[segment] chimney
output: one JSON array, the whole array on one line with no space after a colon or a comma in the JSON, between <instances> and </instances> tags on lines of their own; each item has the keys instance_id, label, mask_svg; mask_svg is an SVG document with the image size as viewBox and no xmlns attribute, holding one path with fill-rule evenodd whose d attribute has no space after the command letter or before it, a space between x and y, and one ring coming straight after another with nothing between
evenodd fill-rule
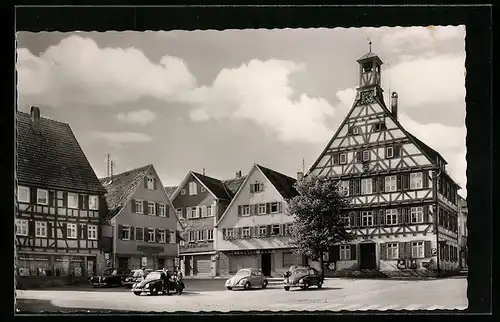
<instances>
[{"instance_id":1,"label":"chimney","mask_svg":"<svg viewBox=\"0 0 500 322\"><path fill-rule=\"evenodd\" d=\"M241 178L242 174L241 170L240 170L236 172L236 178Z\"/></svg>"},{"instance_id":2,"label":"chimney","mask_svg":"<svg viewBox=\"0 0 500 322\"><path fill-rule=\"evenodd\" d=\"M391 112L396 119L397 119L398 109L398 96L397 92L392 92L391 97Z\"/></svg>"},{"instance_id":3,"label":"chimney","mask_svg":"<svg viewBox=\"0 0 500 322\"><path fill-rule=\"evenodd\" d=\"M304 176L303 172L297 172L297 181L301 181L302 180Z\"/></svg>"},{"instance_id":4,"label":"chimney","mask_svg":"<svg viewBox=\"0 0 500 322\"><path fill-rule=\"evenodd\" d=\"M40 134L40 110L38 107L34 106L32 106L30 112L31 117L31 121L32 129L33 129L35 133Z\"/></svg>"}]
</instances>

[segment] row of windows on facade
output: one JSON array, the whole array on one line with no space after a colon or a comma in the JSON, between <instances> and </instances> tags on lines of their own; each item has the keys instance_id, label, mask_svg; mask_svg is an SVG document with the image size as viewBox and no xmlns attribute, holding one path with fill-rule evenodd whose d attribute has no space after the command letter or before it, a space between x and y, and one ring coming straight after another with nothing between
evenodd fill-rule
<instances>
[{"instance_id":1,"label":"row of windows on facade","mask_svg":"<svg viewBox=\"0 0 500 322\"><path fill-rule=\"evenodd\" d=\"M458 201L457 189L444 177L440 176L438 179L437 183L438 187L438 192L444 196L449 200L455 205L457 205Z\"/></svg>"},{"instance_id":2,"label":"row of windows on facade","mask_svg":"<svg viewBox=\"0 0 500 322\"><path fill-rule=\"evenodd\" d=\"M169 231L168 229L145 227L134 227L127 225L118 225L118 233L119 239L126 241L143 241L147 242L170 243L175 243L175 231Z\"/></svg>"},{"instance_id":3,"label":"row of windows on facade","mask_svg":"<svg viewBox=\"0 0 500 322\"><path fill-rule=\"evenodd\" d=\"M237 239L259 237L282 236L291 236L291 230L292 226L291 222L286 224L279 224L267 225L255 226L243 227L227 228L223 228L223 240Z\"/></svg>"},{"instance_id":4,"label":"row of windows on facade","mask_svg":"<svg viewBox=\"0 0 500 322\"><path fill-rule=\"evenodd\" d=\"M359 126L354 126L352 125L348 127L348 135L358 135L364 132L361 130L366 127L366 133L373 132L379 132L383 130L387 129L386 125L384 121L381 121L370 124L369 123L369 127Z\"/></svg>"},{"instance_id":5,"label":"row of windows on facade","mask_svg":"<svg viewBox=\"0 0 500 322\"><path fill-rule=\"evenodd\" d=\"M166 205L161 203L157 203L153 201L134 199L131 204L132 204L132 212L138 214L144 214L148 215L164 217L168 217L169 215L168 209L169 209Z\"/></svg>"},{"instance_id":6,"label":"row of windows on facade","mask_svg":"<svg viewBox=\"0 0 500 322\"><path fill-rule=\"evenodd\" d=\"M420 223L425 223L429 222L428 213L428 206L417 206L415 207L394 208L388 209L370 210L358 212L351 212L342 216L346 227L369 227L377 225L397 225L405 223L417 224Z\"/></svg>"},{"instance_id":7,"label":"row of windows on facade","mask_svg":"<svg viewBox=\"0 0 500 322\"><path fill-rule=\"evenodd\" d=\"M176 209L176 211L179 217L184 218L190 219L197 218L203 218L210 217L214 216L214 212L212 210L212 206L210 205L206 205L202 206L186 207L186 213L184 217L184 212L183 208L180 208Z\"/></svg>"},{"instance_id":8,"label":"row of windows on facade","mask_svg":"<svg viewBox=\"0 0 500 322\"><path fill-rule=\"evenodd\" d=\"M368 149L363 150L355 151L352 152L352 160L356 162L366 162L371 161L371 156L372 150ZM333 165L342 165L347 164L350 160L349 155L351 154L347 152L343 152L341 153L335 153L332 155L333 159ZM401 156L401 147L398 145L391 146L385 147L385 158L388 159L396 158Z\"/></svg>"},{"instance_id":9,"label":"row of windows on facade","mask_svg":"<svg viewBox=\"0 0 500 322\"><path fill-rule=\"evenodd\" d=\"M53 238L52 233L52 224L45 221L31 221L31 226L29 220L25 219L16 219L16 235L21 236L30 236L48 238ZM70 239L81 239L98 240L98 225L87 225L72 223L63 223L61 226L63 230L63 237Z\"/></svg>"},{"instance_id":10,"label":"row of windows on facade","mask_svg":"<svg viewBox=\"0 0 500 322\"><path fill-rule=\"evenodd\" d=\"M56 192L43 189L36 189L36 203L39 205L46 205L55 206L54 200L57 200L57 207L66 207L74 209L89 210L98 210L99 208L98 196L94 195L85 195L68 192L57 191L57 198L54 198ZM32 198L31 193L35 191L35 189L32 190L28 187L22 186L18 186L17 201L25 203L30 203Z\"/></svg>"},{"instance_id":11,"label":"row of windows on facade","mask_svg":"<svg viewBox=\"0 0 500 322\"><path fill-rule=\"evenodd\" d=\"M366 178L361 179L359 178L348 180L341 180L338 184L338 190L346 196L367 195L375 193L392 192L423 189L429 187L429 179L425 172L413 172L411 173L407 173L394 175Z\"/></svg>"},{"instance_id":12,"label":"row of windows on facade","mask_svg":"<svg viewBox=\"0 0 500 322\"><path fill-rule=\"evenodd\" d=\"M214 239L214 233L213 229L210 229L206 230L190 230L188 233L188 238L189 242L204 241L213 241Z\"/></svg>"},{"instance_id":13,"label":"row of windows on facade","mask_svg":"<svg viewBox=\"0 0 500 322\"><path fill-rule=\"evenodd\" d=\"M197 195L198 191L197 186L198 186L196 182L192 181L190 183L189 181L188 187L189 195ZM186 195L186 189L182 188L180 192L181 195ZM205 187L201 185L200 190L201 192L205 192L206 190L206 188Z\"/></svg>"},{"instance_id":14,"label":"row of windows on facade","mask_svg":"<svg viewBox=\"0 0 500 322\"><path fill-rule=\"evenodd\" d=\"M458 233L458 219L456 216L452 215L452 213L441 208L439 208L438 213L438 225L453 232Z\"/></svg>"},{"instance_id":15,"label":"row of windows on facade","mask_svg":"<svg viewBox=\"0 0 500 322\"><path fill-rule=\"evenodd\" d=\"M238 205L238 215L240 216L261 215L282 213L282 202L272 202L268 203L263 203L247 205Z\"/></svg>"},{"instance_id":16,"label":"row of windows on facade","mask_svg":"<svg viewBox=\"0 0 500 322\"><path fill-rule=\"evenodd\" d=\"M431 257L430 252L430 241L416 241L412 242L400 242L380 244L380 260L394 260L406 258L426 258ZM330 260L334 261L337 260L343 261L356 260L356 249L357 245L353 244L349 245L340 245L331 247L334 251L338 251L338 255L330 253Z\"/></svg>"}]
</instances>

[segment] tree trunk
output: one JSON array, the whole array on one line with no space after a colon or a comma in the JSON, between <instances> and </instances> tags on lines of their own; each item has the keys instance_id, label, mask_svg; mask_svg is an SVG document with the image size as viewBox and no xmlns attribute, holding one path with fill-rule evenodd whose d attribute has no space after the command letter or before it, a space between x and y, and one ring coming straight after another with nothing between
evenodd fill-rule
<instances>
[{"instance_id":1,"label":"tree trunk","mask_svg":"<svg viewBox=\"0 0 500 322\"><path fill-rule=\"evenodd\" d=\"M319 257L320 272L321 278L324 278L323 256L323 251L321 251Z\"/></svg>"}]
</instances>

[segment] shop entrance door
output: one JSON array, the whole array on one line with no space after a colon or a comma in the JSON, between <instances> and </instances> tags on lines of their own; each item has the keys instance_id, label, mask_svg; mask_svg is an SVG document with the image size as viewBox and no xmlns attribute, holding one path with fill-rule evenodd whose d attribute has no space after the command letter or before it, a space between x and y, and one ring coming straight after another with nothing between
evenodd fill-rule
<instances>
[{"instance_id":1,"label":"shop entrance door","mask_svg":"<svg viewBox=\"0 0 500 322\"><path fill-rule=\"evenodd\" d=\"M128 268L128 258L124 257L119 257L118 260L118 269L127 270Z\"/></svg>"},{"instance_id":2,"label":"shop entrance door","mask_svg":"<svg viewBox=\"0 0 500 322\"><path fill-rule=\"evenodd\" d=\"M96 275L96 262L95 258L88 258L87 261L87 276L91 276Z\"/></svg>"},{"instance_id":3,"label":"shop entrance door","mask_svg":"<svg viewBox=\"0 0 500 322\"><path fill-rule=\"evenodd\" d=\"M265 276L271 276L271 254L269 253L263 253L261 258L262 270L262 274Z\"/></svg>"},{"instance_id":4,"label":"shop entrance door","mask_svg":"<svg viewBox=\"0 0 500 322\"><path fill-rule=\"evenodd\" d=\"M165 266L165 259L163 258L158 258L158 269L163 269Z\"/></svg>"}]
</instances>

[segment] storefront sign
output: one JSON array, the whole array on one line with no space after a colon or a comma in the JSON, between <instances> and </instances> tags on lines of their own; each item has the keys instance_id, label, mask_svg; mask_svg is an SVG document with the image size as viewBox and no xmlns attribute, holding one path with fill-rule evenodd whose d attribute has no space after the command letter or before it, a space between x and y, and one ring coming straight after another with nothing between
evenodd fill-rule
<instances>
[{"instance_id":1,"label":"storefront sign","mask_svg":"<svg viewBox=\"0 0 500 322\"><path fill-rule=\"evenodd\" d=\"M18 256L18 260L25 261L49 261L49 256L41 255L24 255L24 254Z\"/></svg>"},{"instance_id":2,"label":"storefront sign","mask_svg":"<svg viewBox=\"0 0 500 322\"><path fill-rule=\"evenodd\" d=\"M175 257L177 258L174 258L174 265L175 267L179 267L179 258Z\"/></svg>"},{"instance_id":3,"label":"storefront sign","mask_svg":"<svg viewBox=\"0 0 500 322\"><path fill-rule=\"evenodd\" d=\"M108 253L104 253L104 257L107 261L110 257L110 254Z\"/></svg>"},{"instance_id":4,"label":"storefront sign","mask_svg":"<svg viewBox=\"0 0 500 322\"><path fill-rule=\"evenodd\" d=\"M84 262L84 258L83 257L75 256L71 256L70 259L71 262Z\"/></svg>"},{"instance_id":5,"label":"storefront sign","mask_svg":"<svg viewBox=\"0 0 500 322\"><path fill-rule=\"evenodd\" d=\"M69 256L55 256L55 261L58 262L69 262Z\"/></svg>"},{"instance_id":6,"label":"storefront sign","mask_svg":"<svg viewBox=\"0 0 500 322\"><path fill-rule=\"evenodd\" d=\"M143 267L147 267L147 257L142 257L141 260L141 264Z\"/></svg>"},{"instance_id":7,"label":"storefront sign","mask_svg":"<svg viewBox=\"0 0 500 322\"><path fill-rule=\"evenodd\" d=\"M184 252L189 252L204 251L208 251L213 250L213 243L187 243L183 245L185 246L180 247L180 250Z\"/></svg>"},{"instance_id":8,"label":"storefront sign","mask_svg":"<svg viewBox=\"0 0 500 322\"><path fill-rule=\"evenodd\" d=\"M164 252L164 247L158 246L142 245L138 245L137 248L138 251L149 253L157 253Z\"/></svg>"}]
</instances>

